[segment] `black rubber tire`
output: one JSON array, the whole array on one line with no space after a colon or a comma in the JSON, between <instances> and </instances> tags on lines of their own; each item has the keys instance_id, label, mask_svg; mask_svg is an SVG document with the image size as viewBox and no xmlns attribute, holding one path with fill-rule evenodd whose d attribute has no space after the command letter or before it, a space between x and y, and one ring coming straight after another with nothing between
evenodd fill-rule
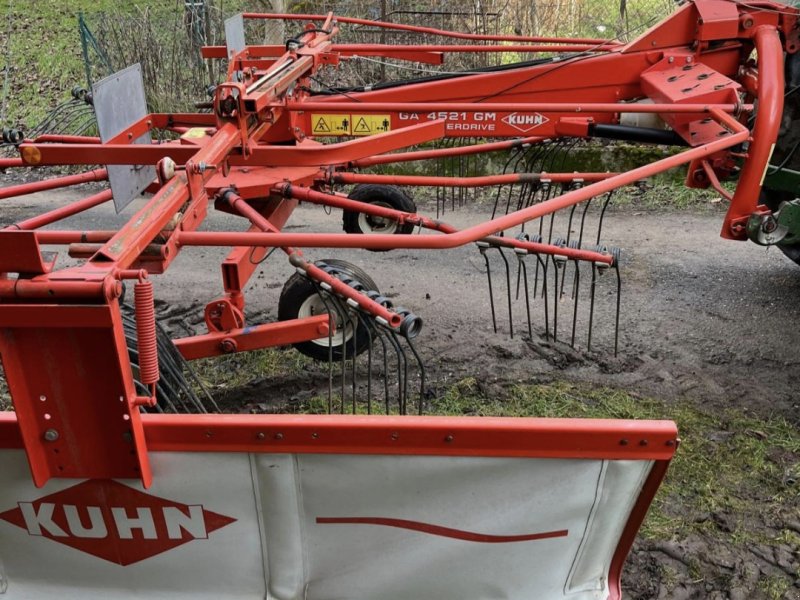
<instances>
[{"instance_id":1,"label":"black rubber tire","mask_svg":"<svg viewBox=\"0 0 800 600\"><path fill-rule=\"evenodd\" d=\"M378 184L366 184L356 186L347 197L351 199L372 204L379 204L402 212L415 213L417 209L413 200L401 189L394 186ZM395 222L390 222L396 226L391 230L391 225L387 225L388 231L380 231L380 225L386 224L387 220L370 217L359 212L344 210L343 215L343 230L348 233L363 234L381 233L402 234L409 234L413 232L414 225L409 223L399 225ZM367 226L373 219L378 229L373 229Z\"/></svg>"},{"instance_id":2,"label":"black rubber tire","mask_svg":"<svg viewBox=\"0 0 800 600\"><path fill-rule=\"evenodd\" d=\"M787 192L766 189L762 189L760 200L761 203L767 206L770 210L775 211L780 207L781 202L793 200L795 195ZM800 245L784 245L778 244L777 246L785 256L800 266Z\"/></svg>"},{"instance_id":3,"label":"black rubber tire","mask_svg":"<svg viewBox=\"0 0 800 600\"><path fill-rule=\"evenodd\" d=\"M334 342L330 353L327 337L297 343L293 346L301 353L315 360L326 362L331 358L335 361L342 359L342 353L347 358L351 358L367 350L369 346L369 335L362 321L353 319L350 324L355 326L355 334L345 338L344 344ZM278 320L282 321L295 319L301 316L311 316L308 314L300 315L301 308L311 298L318 297L317 287L305 276L295 272L286 282L281 292L278 307ZM333 268L336 272L359 282L369 290L377 289L376 284L362 269L345 261L334 259L324 259L314 263L322 268L324 264Z\"/></svg>"}]
</instances>

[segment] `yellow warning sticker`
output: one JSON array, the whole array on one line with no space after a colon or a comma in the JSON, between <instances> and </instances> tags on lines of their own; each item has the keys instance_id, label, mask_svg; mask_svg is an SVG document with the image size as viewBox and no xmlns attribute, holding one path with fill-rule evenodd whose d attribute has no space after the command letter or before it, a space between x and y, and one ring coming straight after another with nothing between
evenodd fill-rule
<instances>
[{"instance_id":1,"label":"yellow warning sticker","mask_svg":"<svg viewBox=\"0 0 800 600\"><path fill-rule=\"evenodd\" d=\"M350 135L351 131L350 127L351 123L351 119L350 115L334 114L315 114L311 113L311 134L317 136L335 136Z\"/></svg>"},{"instance_id":2,"label":"yellow warning sticker","mask_svg":"<svg viewBox=\"0 0 800 600\"><path fill-rule=\"evenodd\" d=\"M202 138L206 136L206 128L191 128L183 134L183 138L191 139L195 139Z\"/></svg>"},{"instance_id":3,"label":"yellow warning sticker","mask_svg":"<svg viewBox=\"0 0 800 600\"><path fill-rule=\"evenodd\" d=\"M360 136L376 134L387 132L391 130L391 116L387 114L382 115L366 114L352 114L351 131L352 135Z\"/></svg>"}]
</instances>

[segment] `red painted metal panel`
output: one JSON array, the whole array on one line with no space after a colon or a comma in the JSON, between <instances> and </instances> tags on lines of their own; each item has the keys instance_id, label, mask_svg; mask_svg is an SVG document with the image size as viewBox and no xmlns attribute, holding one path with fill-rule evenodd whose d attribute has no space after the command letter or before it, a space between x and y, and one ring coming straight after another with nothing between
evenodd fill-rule
<instances>
[{"instance_id":1,"label":"red painted metal panel","mask_svg":"<svg viewBox=\"0 0 800 600\"><path fill-rule=\"evenodd\" d=\"M119 311L115 305L65 307L44 305L32 306L0 305L0 353L35 484L42 487L51 477L140 478L148 485L151 477L139 411L131 405L136 398Z\"/></svg>"}]
</instances>

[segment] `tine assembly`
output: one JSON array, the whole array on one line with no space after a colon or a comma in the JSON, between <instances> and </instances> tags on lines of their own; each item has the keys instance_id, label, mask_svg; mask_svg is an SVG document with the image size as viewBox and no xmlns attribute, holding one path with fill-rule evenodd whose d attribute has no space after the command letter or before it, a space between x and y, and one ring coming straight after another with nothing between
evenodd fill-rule
<instances>
[{"instance_id":1,"label":"tine assembly","mask_svg":"<svg viewBox=\"0 0 800 600\"><path fill-rule=\"evenodd\" d=\"M422 319L409 310L395 305L378 291L366 288L363 282L345 272L340 267L319 262L316 266L326 275L347 286L349 297L345 297L343 288L322 279L316 271L304 267L304 261L293 260L301 274L311 280L325 311L333 317L327 338L328 346L327 377L327 412L373 413L378 406L387 413L408 414L410 400L417 394L411 390L412 375L420 381L417 413L424 412L425 370L422 358L412 341L422 330ZM382 358L376 360L373 354L377 343ZM376 377L383 378L383 386L373 384ZM334 353L334 346L341 349ZM396 396L390 391L396 388ZM354 299L354 293L361 301Z\"/></svg>"},{"instance_id":2,"label":"tine assembly","mask_svg":"<svg viewBox=\"0 0 800 600\"><path fill-rule=\"evenodd\" d=\"M509 336L513 338L515 324L513 302L523 301L528 337L533 338L535 320L541 320L544 326L544 340L567 341L573 349L577 349L581 338L579 330L583 325L587 329L585 350L592 350L596 340L594 328L601 313L604 319L613 323L613 344L615 356L619 349L619 329L621 302L620 249L584 242L589 223L589 202L581 208L569 207L569 213L562 222L552 213L546 226L546 238L542 234L519 231L514 238L506 235L488 237L476 243L485 263L493 330L498 331L498 316L495 295L502 286L493 281L495 269L505 269ZM599 310L597 301L599 289L604 290L603 297L614 296L613 314L607 314L607 309ZM517 275L515 289L512 294L511 268L506 251L512 249L517 259ZM611 198L609 193L603 199L597 219L597 228L601 229L602 221ZM547 198L557 186L542 180L539 191ZM565 315L569 315L571 323L565 333L559 322ZM583 186L583 181L574 181L564 186L567 190L578 189ZM567 229L565 238L554 234L563 223ZM615 271L613 281L602 276L611 270ZM581 293L588 293L588 302L581 302ZM502 263L498 264L491 249L495 249ZM539 222L540 231L545 230L544 217ZM535 261L529 264L529 256Z\"/></svg>"}]
</instances>

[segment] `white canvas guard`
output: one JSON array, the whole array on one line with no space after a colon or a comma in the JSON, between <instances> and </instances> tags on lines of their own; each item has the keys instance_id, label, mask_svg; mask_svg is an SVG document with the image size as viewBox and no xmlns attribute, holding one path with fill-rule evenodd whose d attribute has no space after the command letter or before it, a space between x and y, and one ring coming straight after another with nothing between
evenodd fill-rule
<instances>
[{"instance_id":1,"label":"white canvas guard","mask_svg":"<svg viewBox=\"0 0 800 600\"><path fill-rule=\"evenodd\" d=\"M267 598L278 600L471 599L479 600L568 598L578 600L608 598L608 566L653 461L568 459L292 454L184 453L153 452L151 456L159 476L146 492L137 482L88 482L53 480L41 490L32 486L23 451L0 451L4 485L0 493L0 553L7 589L2 598L106 598L110 597Z\"/></svg>"}]
</instances>

